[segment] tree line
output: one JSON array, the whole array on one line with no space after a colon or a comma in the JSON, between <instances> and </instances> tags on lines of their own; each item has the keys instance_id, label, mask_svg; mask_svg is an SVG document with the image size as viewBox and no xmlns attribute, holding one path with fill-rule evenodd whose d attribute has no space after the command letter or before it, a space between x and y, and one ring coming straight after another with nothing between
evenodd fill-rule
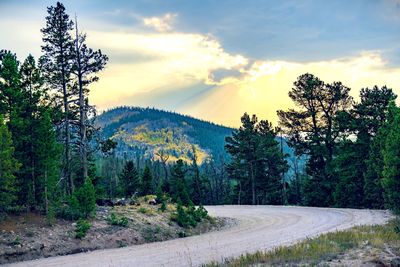
<instances>
[{"instance_id":1,"label":"tree line","mask_svg":"<svg viewBox=\"0 0 400 267\"><path fill-rule=\"evenodd\" d=\"M21 64L11 51L1 50L0 58L0 134L2 138L0 160L0 188L1 200L0 211L18 210L22 209L42 211L49 214L57 204L67 201L71 204L88 196L94 196L92 181L94 171L91 162L91 156L95 150L96 130L93 124L96 109L88 102L89 85L98 80L97 73L104 69L108 59L102 52L88 47L86 41L86 34L79 32L77 19L73 22L67 14L64 5L58 2L55 6L48 7L45 27L41 30L43 37L42 56L37 60L30 54Z\"/></svg>"},{"instance_id":2,"label":"tree line","mask_svg":"<svg viewBox=\"0 0 400 267\"><path fill-rule=\"evenodd\" d=\"M89 101L89 85L98 80L97 74L104 69L108 59L102 52L88 47L85 34L79 32L77 18L72 22L61 2L47 9L46 25L42 30L43 38L42 55L37 61L31 54L21 63L11 51L1 50L0 58L0 212L13 212L22 210L43 212L50 217L59 216L70 218L88 217L95 211L95 199L125 197L154 194L162 201L167 196L175 202L185 205L217 204L293 204L310 206L368 208L382 208L387 207L399 212L400 194L400 149L400 111L395 102L396 96L390 88L382 87L365 88L360 90L360 99L357 103L350 95L350 89L340 82L326 83L311 74L300 75L289 94L295 108L278 111L279 127L274 128L271 123L245 113L241 119L241 126L225 138L225 149L230 159L213 155L202 164L198 163L195 146L191 152L189 161L178 160L171 164L168 154L161 150L156 151L154 159L147 159L140 156L125 158L116 154L117 143L110 139L102 140L94 123L96 111ZM283 138L296 153L289 178L288 156L283 151ZM200 134L205 142L210 131L206 130ZM298 163L305 159L305 169Z\"/></svg>"},{"instance_id":3,"label":"tree line","mask_svg":"<svg viewBox=\"0 0 400 267\"><path fill-rule=\"evenodd\" d=\"M398 125L399 109L394 102L397 97L390 88L382 87L364 88L360 90L360 99L356 102L350 95L350 89L340 82L326 83L313 75L306 73L298 78L289 94L296 108L278 111L279 123L291 146L298 156L306 156L305 170L297 175L297 179L291 179L291 196L294 204L301 204L311 206L363 208L390 208L399 212L400 199L399 152L398 147L400 140ZM296 191L298 187L302 188Z\"/></svg>"}]
</instances>

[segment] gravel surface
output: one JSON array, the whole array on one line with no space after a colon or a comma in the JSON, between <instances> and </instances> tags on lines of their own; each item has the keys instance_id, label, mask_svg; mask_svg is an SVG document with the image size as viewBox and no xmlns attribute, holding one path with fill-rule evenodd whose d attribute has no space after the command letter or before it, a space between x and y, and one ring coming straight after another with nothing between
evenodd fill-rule
<instances>
[{"instance_id":1,"label":"gravel surface","mask_svg":"<svg viewBox=\"0 0 400 267\"><path fill-rule=\"evenodd\" d=\"M117 249L110 249L57 257L17 263L8 266L38 266L42 267L53 266L125 266L196 266L213 261L221 261L226 258L239 256L244 253L270 249L283 245L289 245L308 237L313 237L327 232L346 229L356 225L367 224L384 224L392 217L387 211L365 210L320 208L269 206L208 206L206 208L212 216L233 218L236 222L231 227L215 232L208 233L198 236L140 245Z\"/></svg>"}]
</instances>

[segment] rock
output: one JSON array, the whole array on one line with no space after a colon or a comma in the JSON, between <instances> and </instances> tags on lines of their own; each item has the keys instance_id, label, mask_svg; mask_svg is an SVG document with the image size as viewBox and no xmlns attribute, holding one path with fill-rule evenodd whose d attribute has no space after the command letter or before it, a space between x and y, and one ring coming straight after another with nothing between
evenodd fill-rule
<instances>
[{"instance_id":1,"label":"rock","mask_svg":"<svg viewBox=\"0 0 400 267\"><path fill-rule=\"evenodd\" d=\"M114 206L114 202L110 199L97 199L96 202L97 205L100 206L109 206L113 207Z\"/></svg>"},{"instance_id":2,"label":"rock","mask_svg":"<svg viewBox=\"0 0 400 267\"><path fill-rule=\"evenodd\" d=\"M153 205L157 205L157 201L153 198L154 199L150 199L148 202L148 204Z\"/></svg>"},{"instance_id":3,"label":"rock","mask_svg":"<svg viewBox=\"0 0 400 267\"><path fill-rule=\"evenodd\" d=\"M127 202L125 198L120 198L122 199L117 199L114 204L118 206L126 206L127 204Z\"/></svg>"}]
</instances>

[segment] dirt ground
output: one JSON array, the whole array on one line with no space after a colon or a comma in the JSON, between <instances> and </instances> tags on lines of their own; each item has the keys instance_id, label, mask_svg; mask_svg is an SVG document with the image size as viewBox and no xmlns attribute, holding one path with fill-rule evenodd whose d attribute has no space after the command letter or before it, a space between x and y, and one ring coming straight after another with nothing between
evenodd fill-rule
<instances>
[{"instance_id":1,"label":"dirt ground","mask_svg":"<svg viewBox=\"0 0 400 267\"><path fill-rule=\"evenodd\" d=\"M193 229L184 229L169 219L175 207L169 204L166 212L157 211L159 207L146 204L141 204L140 206L132 205L112 207L97 207L96 217L90 220L91 227L84 239L75 239L76 222L58 219L53 226L49 227L44 216L33 213L27 213L16 216L10 216L4 221L0 222L0 264L36 259L40 258L71 254L109 248L118 248L133 245L165 240L194 235L222 228L225 224L225 220L220 218L205 220ZM111 225L106 221L111 213L127 217L129 222L127 227Z\"/></svg>"},{"instance_id":2,"label":"dirt ground","mask_svg":"<svg viewBox=\"0 0 400 267\"><path fill-rule=\"evenodd\" d=\"M228 258L235 258L246 253L253 253L257 251L270 249L280 246L290 245L305 239L314 237L324 233L347 229L357 225L363 225L384 224L392 218L391 214L384 211L340 209L272 206L208 206L206 208L211 216L233 218L236 223L231 227L199 235L162 242L158 242L101 251L96 251L46 259L42 259L35 261L25 262L9 266L83 266L117 266L121 267L136 266L173 266L177 267L198 266L211 262L221 262Z\"/></svg>"}]
</instances>

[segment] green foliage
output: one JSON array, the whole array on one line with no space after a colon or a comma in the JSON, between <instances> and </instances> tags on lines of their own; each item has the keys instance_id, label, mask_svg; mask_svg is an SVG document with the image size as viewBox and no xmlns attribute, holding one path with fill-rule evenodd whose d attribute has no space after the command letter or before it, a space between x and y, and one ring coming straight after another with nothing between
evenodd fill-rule
<instances>
[{"instance_id":1,"label":"green foliage","mask_svg":"<svg viewBox=\"0 0 400 267\"><path fill-rule=\"evenodd\" d=\"M163 201L159 209L161 212L165 212L167 210L167 206L165 201Z\"/></svg>"},{"instance_id":2,"label":"green foliage","mask_svg":"<svg viewBox=\"0 0 400 267\"><path fill-rule=\"evenodd\" d=\"M153 179L152 175L148 166L146 166L143 172L141 184L141 194L144 195L149 195L154 193L153 184Z\"/></svg>"},{"instance_id":3,"label":"green foliage","mask_svg":"<svg viewBox=\"0 0 400 267\"><path fill-rule=\"evenodd\" d=\"M173 166L171 174L170 189L170 193L174 202L179 202L179 201L184 205L188 205L192 203L188 193L185 177L185 173L186 171L184 168L184 164L182 160L178 160L174 166Z\"/></svg>"},{"instance_id":4,"label":"green foliage","mask_svg":"<svg viewBox=\"0 0 400 267\"><path fill-rule=\"evenodd\" d=\"M147 214L148 212L148 210L146 208L142 207L141 206L138 210L138 212L142 213L143 214Z\"/></svg>"},{"instance_id":5,"label":"green foliage","mask_svg":"<svg viewBox=\"0 0 400 267\"><path fill-rule=\"evenodd\" d=\"M343 142L340 147L339 153L335 160L335 164L337 169L338 180L334 194L334 201L336 206L338 207L355 208L363 206L363 178L364 158L358 149L362 148L358 143L354 144L350 141L346 142Z\"/></svg>"},{"instance_id":6,"label":"green foliage","mask_svg":"<svg viewBox=\"0 0 400 267\"><path fill-rule=\"evenodd\" d=\"M129 160L125 164L121 174L120 175L121 180L123 187L123 192L126 197L130 197L131 196L137 192L139 192L140 186L140 180L139 175L134 165L133 161Z\"/></svg>"},{"instance_id":7,"label":"green foliage","mask_svg":"<svg viewBox=\"0 0 400 267\"><path fill-rule=\"evenodd\" d=\"M393 103L391 106L392 117L389 122L388 126L388 130L384 148L382 152L384 163L382 184L384 189L385 197L386 202L388 207L393 210L396 214L400 214L400 109Z\"/></svg>"},{"instance_id":8,"label":"green foliage","mask_svg":"<svg viewBox=\"0 0 400 267\"><path fill-rule=\"evenodd\" d=\"M284 203L284 196L282 193L283 183L282 185L283 172L287 171L288 167L285 156L281 151L279 144L275 139L276 133L269 122L263 120L258 123L258 119L254 114L251 118L246 112L241 118L242 126L237 130L233 132L231 137L227 137L225 146L227 151L232 157L227 169L230 176L238 181L237 190L239 204L280 204Z\"/></svg>"},{"instance_id":9,"label":"green foliage","mask_svg":"<svg viewBox=\"0 0 400 267\"><path fill-rule=\"evenodd\" d=\"M93 185L90 179L87 179L84 184L84 185L74 192L74 196L77 200L79 204L79 208L78 209L81 217L86 218L87 218L95 212L96 205L96 201L95 190Z\"/></svg>"},{"instance_id":10,"label":"green foliage","mask_svg":"<svg viewBox=\"0 0 400 267\"><path fill-rule=\"evenodd\" d=\"M98 119L99 125L105 125L102 130L105 139L114 136L120 138L121 143L128 145L134 145L129 148L135 152L140 152L140 148L135 149L135 145L139 143L148 147L148 149L163 148L167 154L176 158L184 158L189 161L187 154L190 150L192 145L196 144L202 151L209 150L213 156L225 155L224 146L224 138L230 134L233 129L180 114L150 108L128 107L117 107L106 112L100 115ZM129 124L138 125L145 125L147 128L140 127L133 129L130 127L125 127ZM136 136L137 140L132 140L132 136ZM126 134L119 130L123 128Z\"/></svg>"},{"instance_id":11,"label":"green foliage","mask_svg":"<svg viewBox=\"0 0 400 267\"><path fill-rule=\"evenodd\" d=\"M95 190L93 185L88 178L85 183L70 196L67 201L67 206L61 206L57 216L67 219L72 220L87 218L95 213L96 203Z\"/></svg>"},{"instance_id":12,"label":"green foliage","mask_svg":"<svg viewBox=\"0 0 400 267\"><path fill-rule=\"evenodd\" d=\"M315 206L329 206L334 204L333 193L335 189L336 178L333 161L335 152L337 145L337 139L341 130L336 124L335 120L341 112L348 111L352 103L352 98L349 94L350 89L339 82L335 82L331 84L326 84L312 74L307 73L299 76L292 89L289 93L289 96L297 107L297 110L291 109L287 111L278 110L279 123L282 127L289 140L289 144L295 149L297 155L308 155L307 159L306 172L308 176L303 188L305 204Z\"/></svg>"},{"instance_id":13,"label":"green foliage","mask_svg":"<svg viewBox=\"0 0 400 267\"><path fill-rule=\"evenodd\" d=\"M15 178L14 174L19 170L20 165L13 156L14 152L14 148L12 144L11 135L3 121L2 117L0 115L0 213L5 211L9 209L13 203L16 198L15 193L17 189L15 183Z\"/></svg>"},{"instance_id":14,"label":"green foliage","mask_svg":"<svg viewBox=\"0 0 400 267\"><path fill-rule=\"evenodd\" d=\"M75 238L80 239L84 238L91 227L91 225L87 220L81 219L76 222L76 226L75 233L76 233Z\"/></svg>"},{"instance_id":15,"label":"green foliage","mask_svg":"<svg viewBox=\"0 0 400 267\"><path fill-rule=\"evenodd\" d=\"M111 225L115 225L125 227L127 226L129 221L127 217L124 216L120 217L115 214L116 213L111 213L111 215L107 218L107 222Z\"/></svg>"},{"instance_id":16,"label":"green foliage","mask_svg":"<svg viewBox=\"0 0 400 267\"><path fill-rule=\"evenodd\" d=\"M198 223L202 221L203 219L207 219L209 218L207 210L205 210L205 208L201 206L197 208L196 209L194 205L190 205L187 207L183 207L180 201L179 203L178 201L176 213L173 215L172 220L173 220L180 226L186 228L192 227L196 227Z\"/></svg>"}]
</instances>

